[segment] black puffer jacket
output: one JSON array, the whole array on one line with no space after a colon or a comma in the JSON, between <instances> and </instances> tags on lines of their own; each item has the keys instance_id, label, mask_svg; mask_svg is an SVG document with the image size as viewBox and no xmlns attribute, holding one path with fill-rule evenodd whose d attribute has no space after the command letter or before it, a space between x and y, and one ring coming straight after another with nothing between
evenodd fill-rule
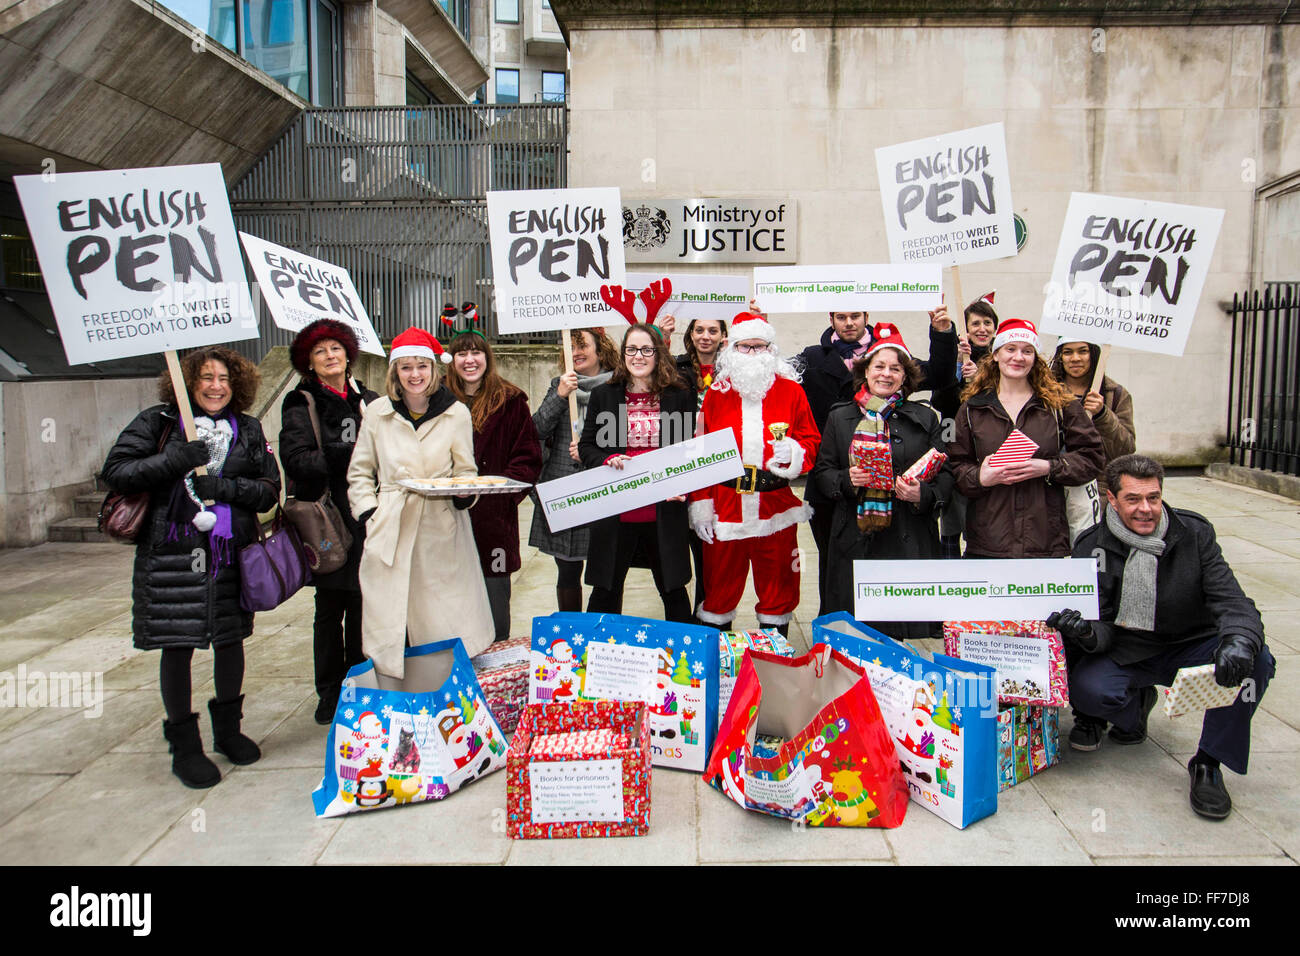
<instances>
[{"instance_id":1,"label":"black puffer jacket","mask_svg":"<svg viewBox=\"0 0 1300 956\"><path fill-rule=\"evenodd\" d=\"M167 513L174 486L186 474L157 450L165 427L171 426L164 448L184 441L176 405L158 405L142 411L123 431L106 458L101 474L110 488L126 495L149 490L150 504L137 542L133 576L133 633L135 646L142 649L173 647L203 648L239 643L253 631L253 614L241 610L237 550L257 538L257 513L271 509L279 499L279 470L257 419L241 414L236 416L237 434L223 466L216 499L231 504L234 554L230 564L216 569L207 534L196 533L168 542L169 521Z\"/></svg>"},{"instance_id":2,"label":"black puffer jacket","mask_svg":"<svg viewBox=\"0 0 1300 956\"><path fill-rule=\"evenodd\" d=\"M286 394L281 409L280 456L289 484L288 493L304 501L318 501L327 489L353 539L347 563L334 572L313 576L312 583L318 588L359 591L358 568L364 544L364 527L358 524L351 512L348 497L347 471L362 421L362 405L376 400L379 396L359 383L360 393L349 386L346 402L313 377L302 379L298 387ZM318 445L310 420L306 396L312 394L320 423L324 448Z\"/></svg>"}]
</instances>

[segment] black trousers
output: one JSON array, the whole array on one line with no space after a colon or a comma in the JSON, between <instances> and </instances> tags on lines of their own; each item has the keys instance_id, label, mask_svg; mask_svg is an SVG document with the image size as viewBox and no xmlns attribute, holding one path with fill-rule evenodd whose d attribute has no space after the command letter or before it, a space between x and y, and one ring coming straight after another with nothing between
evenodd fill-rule
<instances>
[{"instance_id":1,"label":"black trousers","mask_svg":"<svg viewBox=\"0 0 1300 956\"><path fill-rule=\"evenodd\" d=\"M694 621L690 601L685 586L665 592L655 521L645 522L620 522L614 567L612 588L594 587L589 600L588 613L621 613L624 584L627 572L639 555L644 558L650 569L657 589L664 604L664 620L685 623Z\"/></svg>"},{"instance_id":2,"label":"black trousers","mask_svg":"<svg viewBox=\"0 0 1300 956\"><path fill-rule=\"evenodd\" d=\"M316 592L313 643L315 684L318 695L323 699L338 693L348 670L363 661L361 628L362 602L361 592L317 587Z\"/></svg>"},{"instance_id":3,"label":"black trousers","mask_svg":"<svg viewBox=\"0 0 1300 956\"><path fill-rule=\"evenodd\" d=\"M1069 688L1071 703L1077 712L1110 722L1123 731L1134 731L1139 723L1140 690L1157 684L1169 686L1180 668L1212 663L1220 638L1216 636L1201 642L1181 645L1146 660L1126 665L1118 664L1105 654L1080 655L1069 668ZM1231 706L1206 710L1199 745L1200 749L1236 773L1245 774L1249 756L1250 722L1276 668L1274 659L1266 645L1256 657L1252 685L1246 685Z\"/></svg>"},{"instance_id":4,"label":"black trousers","mask_svg":"<svg viewBox=\"0 0 1300 956\"><path fill-rule=\"evenodd\" d=\"M829 558L829 547L834 510L834 505L830 502L811 501L813 512L809 525L818 553L818 617L836 610L828 606L827 597L827 566Z\"/></svg>"}]
</instances>

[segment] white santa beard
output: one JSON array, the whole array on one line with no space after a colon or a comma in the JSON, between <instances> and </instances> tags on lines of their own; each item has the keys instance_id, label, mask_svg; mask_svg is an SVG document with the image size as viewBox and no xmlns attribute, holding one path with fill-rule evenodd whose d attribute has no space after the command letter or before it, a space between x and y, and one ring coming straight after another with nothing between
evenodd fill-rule
<instances>
[{"instance_id":1,"label":"white santa beard","mask_svg":"<svg viewBox=\"0 0 1300 956\"><path fill-rule=\"evenodd\" d=\"M717 377L730 383L740 396L751 401L760 401L775 381L779 357L771 352L758 353L746 355L731 351L719 363Z\"/></svg>"}]
</instances>

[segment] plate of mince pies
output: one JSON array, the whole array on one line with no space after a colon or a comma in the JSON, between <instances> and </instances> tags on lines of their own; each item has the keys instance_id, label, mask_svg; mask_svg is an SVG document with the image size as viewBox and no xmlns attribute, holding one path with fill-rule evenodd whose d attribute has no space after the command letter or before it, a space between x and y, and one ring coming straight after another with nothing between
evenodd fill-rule
<instances>
[{"instance_id":1,"label":"plate of mince pies","mask_svg":"<svg viewBox=\"0 0 1300 956\"><path fill-rule=\"evenodd\" d=\"M483 475L485 476L468 476L413 479L399 479L398 485L420 494L432 497L441 497L471 494L511 493L528 490L533 485L501 476Z\"/></svg>"}]
</instances>

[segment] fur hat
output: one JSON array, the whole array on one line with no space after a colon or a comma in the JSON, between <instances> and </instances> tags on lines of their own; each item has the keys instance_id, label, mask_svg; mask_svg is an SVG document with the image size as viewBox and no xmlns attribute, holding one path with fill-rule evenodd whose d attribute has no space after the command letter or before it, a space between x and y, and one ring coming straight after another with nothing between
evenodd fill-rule
<instances>
[{"instance_id":1,"label":"fur hat","mask_svg":"<svg viewBox=\"0 0 1300 956\"><path fill-rule=\"evenodd\" d=\"M310 323L298 332L290 346L290 357L292 366L302 375L307 376L311 370L311 351L323 340L332 339L337 341L344 347L349 365L355 363L359 353L359 344L355 334L346 324L333 319L322 319Z\"/></svg>"}]
</instances>

